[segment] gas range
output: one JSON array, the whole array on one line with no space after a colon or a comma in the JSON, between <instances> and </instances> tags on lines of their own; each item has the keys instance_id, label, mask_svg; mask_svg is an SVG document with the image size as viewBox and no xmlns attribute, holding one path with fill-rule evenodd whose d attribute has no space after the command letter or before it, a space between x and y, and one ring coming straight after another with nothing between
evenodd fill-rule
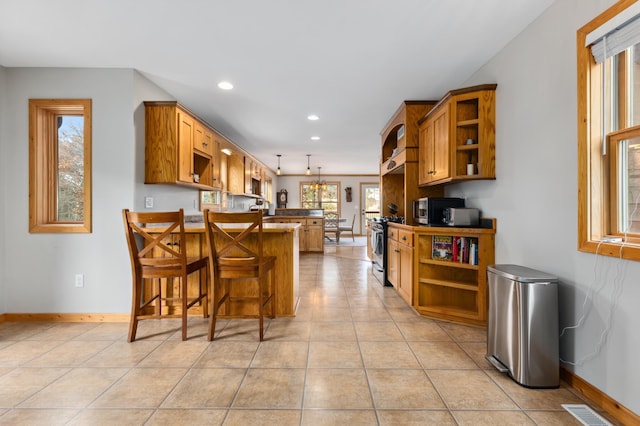
<instances>
[{"instance_id":1,"label":"gas range","mask_svg":"<svg viewBox=\"0 0 640 426\"><path fill-rule=\"evenodd\" d=\"M382 216L382 217L371 219L375 223L395 223L404 224L406 219L402 216Z\"/></svg>"}]
</instances>

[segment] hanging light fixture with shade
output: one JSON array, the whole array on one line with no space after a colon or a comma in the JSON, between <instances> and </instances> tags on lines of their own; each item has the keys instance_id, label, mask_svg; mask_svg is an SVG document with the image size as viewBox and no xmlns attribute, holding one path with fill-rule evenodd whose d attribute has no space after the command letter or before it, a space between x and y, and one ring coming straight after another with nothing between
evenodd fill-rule
<instances>
[{"instance_id":1,"label":"hanging light fixture with shade","mask_svg":"<svg viewBox=\"0 0 640 426\"><path fill-rule=\"evenodd\" d=\"M312 155L308 154L307 155L308 165L306 171L306 175L311 175L310 164L310 156Z\"/></svg>"},{"instance_id":2,"label":"hanging light fixture with shade","mask_svg":"<svg viewBox=\"0 0 640 426\"><path fill-rule=\"evenodd\" d=\"M279 154L276 155L278 159L276 174L279 175L277 176L281 175L280 160L281 154Z\"/></svg>"}]
</instances>

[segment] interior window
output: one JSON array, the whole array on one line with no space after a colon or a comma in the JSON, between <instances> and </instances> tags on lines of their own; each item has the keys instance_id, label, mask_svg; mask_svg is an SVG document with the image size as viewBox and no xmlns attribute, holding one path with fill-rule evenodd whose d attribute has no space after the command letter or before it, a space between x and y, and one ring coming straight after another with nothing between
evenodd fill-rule
<instances>
[{"instance_id":1,"label":"interior window","mask_svg":"<svg viewBox=\"0 0 640 426\"><path fill-rule=\"evenodd\" d=\"M30 233L91 233L91 99L74 100L52 99L30 99L29 104L29 180Z\"/></svg>"}]
</instances>

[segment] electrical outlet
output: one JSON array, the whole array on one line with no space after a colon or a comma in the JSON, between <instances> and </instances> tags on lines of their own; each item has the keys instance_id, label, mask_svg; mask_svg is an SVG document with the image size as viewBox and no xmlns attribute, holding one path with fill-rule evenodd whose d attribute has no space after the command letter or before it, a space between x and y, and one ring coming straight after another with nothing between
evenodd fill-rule
<instances>
[{"instance_id":1,"label":"electrical outlet","mask_svg":"<svg viewBox=\"0 0 640 426\"><path fill-rule=\"evenodd\" d=\"M84 287L84 275L82 274L76 274L75 277L75 287L80 288Z\"/></svg>"},{"instance_id":2,"label":"electrical outlet","mask_svg":"<svg viewBox=\"0 0 640 426\"><path fill-rule=\"evenodd\" d=\"M145 208L153 208L153 197L149 196L145 197Z\"/></svg>"}]
</instances>

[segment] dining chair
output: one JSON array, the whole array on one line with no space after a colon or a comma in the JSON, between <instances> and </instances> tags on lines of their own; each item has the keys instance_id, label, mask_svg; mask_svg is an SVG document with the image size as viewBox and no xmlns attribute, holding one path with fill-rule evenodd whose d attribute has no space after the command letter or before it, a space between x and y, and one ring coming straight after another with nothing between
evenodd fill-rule
<instances>
[{"instance_id":1,"label":"dining chair","mask_svg":"<svg viewBox=\"0 0 640 426\"><path fill-rule=\"evenodd\" d=\"M328 212L324 214L324 229L325 237L331 242L329 235L333 234L336 238L336 242L339 243L340 238L339 219L337 213L333 212Z\"/></svg>"},{"instance_id":2,"label":"dining chair","mask_svg":"<svg viewBox=\"0 0 640 426\"><path fill-rule=\"evenodd\" d=\"M233 213L223 213L204 210L204 218L207 240L212 287L211 306L211 314L209 319L208 340L214 340L216 322L221 307L225 306L225 315L235 318L259 318L259 340L264 341L264 324L265 306L270 305L270 317L275 318L276 289L275 270L276 256L265 255L263 244L263 210L251 212ZM257 305L250 312L246 304L247 302ZM239 306L233 310L234 301Z\"/></svg>"},{"instance_id":3,"label":"dining chair","mask_svg":"<svg viewBox=\"0 0 640 426\"><path fill-rule=\"evenodd\" d=\"M139 213L123 209L123 218L131 263L133 288L132 295L132 307L128 339L129 343L135 340L139 320L170 318L181 318L182 341L187 339L187 318L188 310L197 304L201 305L204 318L208 316L207 284L208 277L206 273L208 267L207 256L188 257L183 208L174 212L151 212ZM189 298L188 277L192 273L203 270L198 277L197 295ZM179 306L162 306L164 304L179 300ZM175 280L179 280L179 285L175 287ZM172 293L177 289L177 297Z\"/></svg>"},{"instance_id":4,"label":"dining chair","mask_svg":"<svg viewBox=\"0 0 640 426\"><path fill-rule=\"evenodd\" d=\"M345 226L339 225L339 230L341 235L344 232L350 232L352 236L353 241L355 242L354 227L356 216L354 213L352 221L350 226Z\"/></svg>"}]
</instances>

